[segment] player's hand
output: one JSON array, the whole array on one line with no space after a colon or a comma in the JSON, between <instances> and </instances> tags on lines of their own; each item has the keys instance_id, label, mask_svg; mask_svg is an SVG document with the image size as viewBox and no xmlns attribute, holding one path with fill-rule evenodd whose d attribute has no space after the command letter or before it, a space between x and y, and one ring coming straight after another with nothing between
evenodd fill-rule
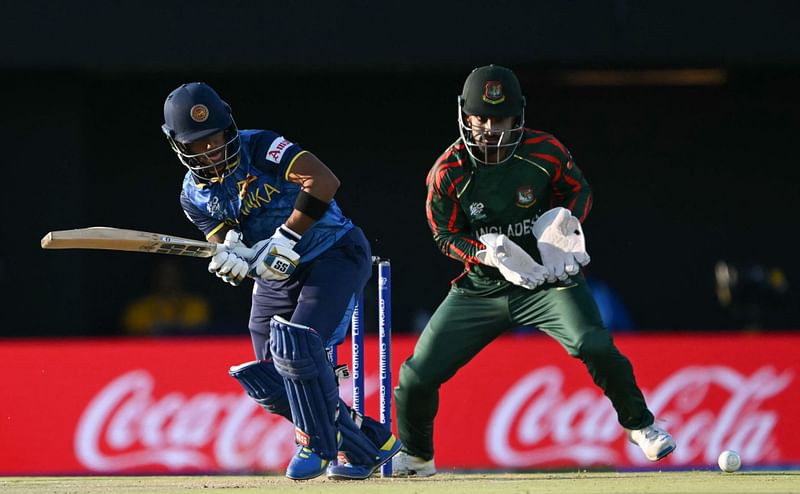
<instances>
[{"instance_id":1,"label":"player's hand","mask_svg":"<svg viewBox=\"0 0 800 494\"><path fill-rule=\"evenodd\" d=\"M300 255L292 249L302 237L282 224L270 238L257 243L252 247L256 253L249 267L250 273L264 280L284 280L290 277L299 263Z\"/></svg>"},{"instance_id":2,"label":"player's hand","mask_svg":"<svg viewBox=\"0 0 800 494\"><path fill-rule=\"evenodd\" d=\"M480 262L486 265L497 268L506 280L516 285L532 290L544 283L547 271L540 265L523 249L506 236L501 234L485 234L480 236L480 241L486 245L486 249L478 252L477 256Z\"/></svg>"},{"instance_id":3,"label":"player's hand","mask_svg":"<svg viewBox=\"0 0 800 494\"><path fill-rule=\"evenodd\" d=\"M564 208L558 207L550 210L541 215L533 225L533 232L538 241L537 243L544 266L547 271L547 281L566 280L569 276L577 274L581 267L589 264L590 258L586 250L585 241L580 221Z\"/></svg>"},{"instance_id":4,"label":"player's hand","mask_svg":"<svg viewBox=\"0 0 800 494\"><path fill-rule=\"evenodd\" d=\"M213 273L224 281L234 286L238 286L248 273L249 269L248 261L233 251L245 247L241 240L242 236L241 233L235 230L229 230L222 245L224 248L222 249L213 256L208 266L209 272Z\"/></svg>"}]
</instances>

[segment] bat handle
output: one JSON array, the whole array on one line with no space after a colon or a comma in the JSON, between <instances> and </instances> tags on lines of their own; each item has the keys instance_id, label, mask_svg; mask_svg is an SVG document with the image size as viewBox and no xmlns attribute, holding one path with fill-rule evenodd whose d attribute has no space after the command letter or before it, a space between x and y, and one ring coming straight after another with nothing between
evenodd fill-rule
<instances>
[{"instance_id":1,"label":"bat handle","mask_svg":"<svg viewBox=\"0 0 800 494\"><path fill-rule=\"evenodd\" d=\"M243 245L239 245L231 249L226 246L222 243L216 243L216 249L214 255L221 252L226 251L231 251L240 257L244 259L249 263L251 263L256 253L255 249L249 248ZM255 278L253 270L246 275L251 278Z\"/></svg>"},{"instance_id":2,"label":"bat handle","mask_svg":"<svg viewBox=\"0 0 800 494\"><path fill-rule=\"evenodd\" d=\"M215 254L224 251L231 251L238 256L241 257L250 263L253 259L255 257L256 251L243 245L239 245L231 249L230 249L223 244L219 242L216 249Z\"/></svg>"}]
</instances>

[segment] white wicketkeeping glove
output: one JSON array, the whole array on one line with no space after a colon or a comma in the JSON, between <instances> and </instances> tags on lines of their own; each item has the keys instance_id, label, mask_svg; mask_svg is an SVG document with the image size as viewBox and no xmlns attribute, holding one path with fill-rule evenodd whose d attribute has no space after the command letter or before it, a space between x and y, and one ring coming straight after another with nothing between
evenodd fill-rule
<instances>
[{"instance_id":1,"label":"white wicketkeeping glove","mask_svg":"<svg viewBox=\"0 0 800 494\"><path fill-rule=\"evenodd\" d=\"M302 236L294 232L284 225L280 225L271 238L256 243L252 248L256 253L249 267L251 274L259 277L263 280L284 280L290 277L299 263L300 255L292 249L299 242Z\"/></svg>"},{"instance_id":2,"label":"white wicketkeeping glove","mask_svg":"<svg viewBox=\"0 0 800 494\"><path fill-rule=\"evenodd\" d=\"M237 287L246 276L249 270L249 265L248 261L233 251L246 247L242 242L242 234L234 230L228 230L223 244L224 248L215 254L212 258L208 266L208 270L226 282Z\"/></svg>"},{"instance_id":3,"label":"white wicketkeeping glove","mask_svg":"<svg viewBox=\"0 0 800 494\"><path fill-rule=\"evenodd\" d=\"M532 290L545 282L546 272L544 267L540 265L526 252L518 245L504 235L491 233L480 236L480 241L486 245L486 249L477 252L476 256L482 264L497 268L506 280L516 285Z\"/></svg>"},{"instance_id":4,"label":"white wicketkeeping glove","mask_svg":"<svg viewBox=\"0 0 800 494\"><path fill-rule=\"evenodd\" d=\"M562 207L557 207L547 211L538 218L533 226L533 232L538 241L537 245L541 255L542 262L547 271L547 281L566 280L569 276L577 274L582 266L587 265L590 261L590 257L586 251L585 240L580 222L570 211Z\"/></svg>"}]
</instances>

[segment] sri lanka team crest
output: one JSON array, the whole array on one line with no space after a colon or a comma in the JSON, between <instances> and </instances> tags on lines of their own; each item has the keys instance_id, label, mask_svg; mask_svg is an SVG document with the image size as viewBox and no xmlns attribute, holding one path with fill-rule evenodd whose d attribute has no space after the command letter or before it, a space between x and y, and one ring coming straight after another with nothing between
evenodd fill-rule
<instances>
[{"instance_id":1,"label":"sri lanka team crest","mask_svg":"<svg viewBox=\"0 0 800 494\"><path fill-rule=\"evenodd\" d=\"M190 117L196 122L200 123L204 122L208 119L209 115L209 110L205 105L201 104L197 104L192 106L190 110Z\"/></svg>"},{"instance_id":2,"label":"sri lanka team crest","mask_svg":"<svg viewBox=\"0 0 800 494\"><path fill-rule=\"evenodd\" d=\"M482 98L484 102L491 104L497 104L501 103L505 100L505 96L503 90L503 84L499 81L487 81L485 87L485 92Z\"/></svg>"},{"instance_id":3,"label":"sri lanka team crest","mask_svg":"<svg viewBox=\"0 0 800 494\"><path fill-rule=\"evenodd\" d=\"M533 205L536 201L534 194L533 188L529 185L525 185L518 188L516 192L516 205L519 207L527 208Z\"/></svg>"}]
</instances>

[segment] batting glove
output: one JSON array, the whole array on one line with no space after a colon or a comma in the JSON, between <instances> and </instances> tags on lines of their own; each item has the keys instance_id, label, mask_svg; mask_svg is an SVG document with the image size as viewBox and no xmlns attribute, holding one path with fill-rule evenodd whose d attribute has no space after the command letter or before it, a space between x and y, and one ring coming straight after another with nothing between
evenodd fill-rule
<instances>
[{"instance_id":1,"label":"batting glove","mask_svg":"<svg viewBox=\"0 0 800 494\"><path fill-rule=\"evenodd\" d=\"M533 230L541 256L543 264L547 271L547 281L566 280L569 276L577 274L582 266L587 265L590 261L590 257L586 251L585 240L580 222L569 210L561 207L556 207L542 214L533 225Z\"/></svg>"},{"instance_id":2,"label":"batting glove","mask_svg":"<svg viewBox=\"0 0 800 494\"><path fill-rule=\"evenodd\" d=\"M480 241L486 245L486 249L478 251L476 255L480 262L485 265L497 268L506 280L516 285L532 290L544 283L547 271L540 265L521 247L506 236L501 234L490 234L480 235Z\"/></svg>"},{"instance_id":3,"label":"batting glove","mask_svg":"<svg viewBox=\"0 0 800 494\"><path fill-rule=\"evenodd\" d=\"M302 236L296 233L284 225L280 225L271 238L256 243L253 247L255 254L249 268L251 275L257 276L264 280L284 280L290 277L299 263L300 255L292 249L301 240Z\"/></svg>"},{"instance_id":4,"label":"batting glove","mask_svg":"<svg viewBox=\"0 0 800 494\"><path fill-rule=\"evenodd\" d=\"M224 281L234 286L238 286L246 276L249 270L249 266L248 261L233 251L245 247L242 241L242 234L234 230L229 230L226 235L222 249L213 256L208 266L209 272L213 273Z\"/></svg>"}]
</instances>

